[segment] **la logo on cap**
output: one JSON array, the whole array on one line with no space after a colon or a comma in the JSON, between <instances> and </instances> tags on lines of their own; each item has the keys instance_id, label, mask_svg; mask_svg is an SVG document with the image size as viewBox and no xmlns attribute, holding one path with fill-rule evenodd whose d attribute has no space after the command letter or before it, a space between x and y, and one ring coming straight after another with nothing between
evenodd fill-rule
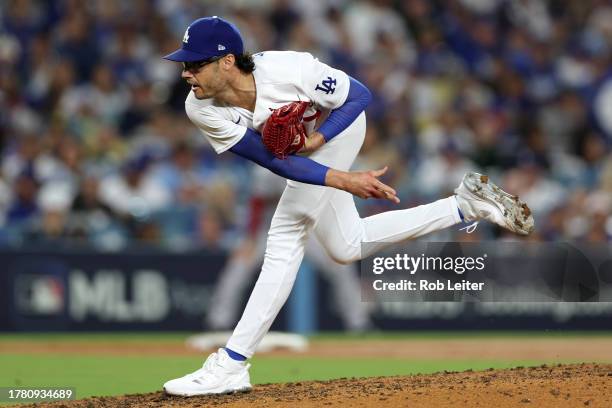
<instances>
[{"instance_id":1,"label":"la logo on cap","mask_svg":"<svg viewBox=\"0 0 612 408\"><path fill-rule=\"evenodd\" d=\"M186 43L188 42L189 38L189 26L185 32L183 39L183 42Z\"/></svg>"}]
</instances>

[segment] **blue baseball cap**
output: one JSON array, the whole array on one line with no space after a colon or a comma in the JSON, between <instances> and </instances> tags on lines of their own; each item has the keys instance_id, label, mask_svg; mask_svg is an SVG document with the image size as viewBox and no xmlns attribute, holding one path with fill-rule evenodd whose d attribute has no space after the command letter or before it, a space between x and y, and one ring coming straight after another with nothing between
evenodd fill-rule
<instances>
[{"instance_id":1,"label":"blue baseball cap","mask_svg":"<svg viewBox=\"0 0 612 408\"><path fill-rule=\"evenodd\" d=\"M228 54L241 55L244 49L241 35L237 27L233 24L216 16L197 19L191 23L185 32L182 43L181 49L175 51L163 57L165 59L180 62L190 62L204 60Z\"/></svg>"}]
</instances>

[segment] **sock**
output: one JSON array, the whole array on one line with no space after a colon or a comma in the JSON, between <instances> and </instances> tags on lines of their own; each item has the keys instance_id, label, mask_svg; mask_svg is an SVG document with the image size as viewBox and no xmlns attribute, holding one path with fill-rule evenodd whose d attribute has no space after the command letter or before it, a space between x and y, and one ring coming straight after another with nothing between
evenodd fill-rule
<instances>
[{"instance_id":1,"label":"sock","mask_svg":"<svg viewBox=\"0 0 612 408\"><path fill-rule=\"evenodd\" d=\"M248 358L226 347L225 348L225 349L228 354L233 360L240 361L244 361Z\"/></svg>"},{"instance_id":2,"label":"sock","mask_svg":"<svg viewBox=\"0 0 612 408\"><path fill-rule=\"evenodd\" d=\"M465 222L464 216L462 212L458 206L457 209L462 222Z\"/></svg>"}]
</instances>

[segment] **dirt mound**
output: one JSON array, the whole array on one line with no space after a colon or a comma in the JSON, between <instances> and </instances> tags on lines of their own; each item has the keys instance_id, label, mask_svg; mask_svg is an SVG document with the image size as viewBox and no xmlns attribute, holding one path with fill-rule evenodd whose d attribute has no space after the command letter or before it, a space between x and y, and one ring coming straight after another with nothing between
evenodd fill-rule
<instances>
[{"instance_id":1,"label":"dirt mound","mask_svg":"<svg viewBox=\"0 0 612 408\"><path fill-rule=\"evenodd\" d=\"M502 370L448 372L426 375L348 379L257 385L251 393L242 394L186 398L170 397L160 392L113 397L95 397L82 400L42 404L37 407L198 407L214 406L225 407L295 407L348 406L371 407L379 406L444 407L458 406L505 407L529 406L538 407L612 407L612 364L577 364L533 367Z\"/></svg>"}]
</instances>

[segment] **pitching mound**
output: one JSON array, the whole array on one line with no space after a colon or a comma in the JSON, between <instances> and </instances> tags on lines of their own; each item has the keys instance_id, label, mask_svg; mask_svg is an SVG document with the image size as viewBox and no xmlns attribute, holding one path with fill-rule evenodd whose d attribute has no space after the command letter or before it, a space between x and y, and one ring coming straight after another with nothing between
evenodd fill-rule
<instances>
[{"instance_id":1,"label":"pitching mound","mask_svg":"<svg viewBox=\"0 0 612 408\"><path fill-rule=\"evenodd\" d=\"M171 397L160 392L113 397L96 397L83 400L37 405L47 407L202 407L210 406L229 407L292 407L353 406L368 407L383 406L438 407L473 406L502 408L522 406L547 407L612 407L612 364L579 364L518 368L506 370L490 370L482 372L446 372L428 375L350 379L278 384L257 385L252 392L244 394L187 398Z\"/></svg>"}]
</instances>

